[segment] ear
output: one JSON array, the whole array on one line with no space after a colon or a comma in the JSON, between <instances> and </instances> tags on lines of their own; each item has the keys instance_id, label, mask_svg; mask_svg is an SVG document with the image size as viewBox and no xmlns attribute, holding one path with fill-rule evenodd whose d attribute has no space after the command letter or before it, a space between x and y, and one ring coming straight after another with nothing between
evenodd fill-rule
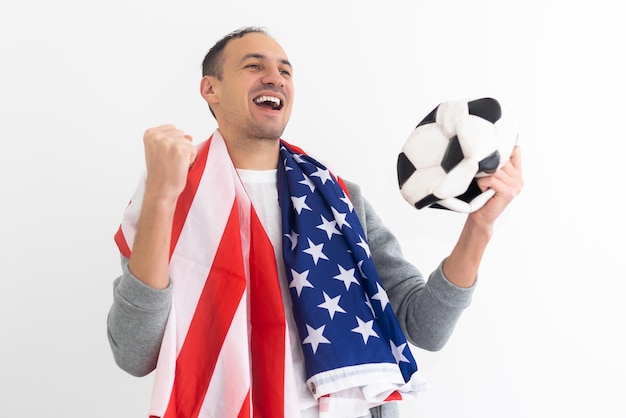
<instances>
[{"instance_id":1,"label":"ear","mask_svg":"<svg viewBox=\"0 0 626 418\"><path fill-rule=\"evenodd\" d=\"M201 95L207 103L211 106L219 101L217 93L216 85L217 81L218 81L216 77L207 76L203 76L200 83L200 91Z\"/></svg>"}]
</instances>

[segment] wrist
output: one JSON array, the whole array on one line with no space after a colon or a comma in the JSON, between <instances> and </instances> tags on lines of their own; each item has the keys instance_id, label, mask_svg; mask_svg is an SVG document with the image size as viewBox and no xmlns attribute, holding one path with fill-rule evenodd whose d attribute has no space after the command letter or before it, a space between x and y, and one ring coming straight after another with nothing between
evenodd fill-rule
<instances>
[{"instance_id":1,"label":"wrist","mask_svg":"<svg viewBox=\"0 0 626 418\"><path fill-rule=\"evenodd\" d=\"M476 239L483 240L487 242L490 240L493 233L493 223L487 221L481 216L475 212L468 216L465 224L464 228L468 234L472 237Z\"/></svg>"},{"instance_id":2,"label":"wrist","mask_svg":"<svg viewBox=\"0 0 626 418\"><path fill-rule=\"evenodd\" d=\"M161 189L149 190L151 189L146 188L143 199L142 205L142 209L148 208L152 211L156 211L163 215L170 213L174 214L179 195L175 193L168 193Z\"/></svg>"}]
</instances>

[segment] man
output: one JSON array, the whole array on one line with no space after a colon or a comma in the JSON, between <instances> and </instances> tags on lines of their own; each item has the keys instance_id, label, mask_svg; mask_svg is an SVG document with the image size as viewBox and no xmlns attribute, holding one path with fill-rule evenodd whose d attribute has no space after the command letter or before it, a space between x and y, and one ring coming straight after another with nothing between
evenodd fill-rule
<instances>
[{"instance_id":1,"label":"man","mask_svg":"<svg viewBox=\"0 0 626 418\"><path fill-rule=\"evenodd\" d=\"M461 312L469 304L481 260L496 219L522 188L520 151L516 148L509 162L495 174L478 180L481 188L492 188L496 193L482 208L468 216L455 247L427 280L403 258L398 243L362 196L358 186L336 177L301 150L280 140L293 106L292 66L280 45L262 29L251 27L232 32L217 43L205 56L200 90L219 126L210 140L197 147L183 130L169 124L148 129L144 136L146 177L133 198L116 239L122 255L123 274L114 283L114 301L108 317L108 336L117 365L137 377L157 370L150 414L154 416L397 417L396 400L421 389L411 354L402 339L427 350L439 350L448 339ZM356 371L358 366L341 364L341 376L329 378L336 389L324 390L334 357L366 355L389 357L396 360L382 373L366 371L356 376L363 384L346 383L345 370ZM344 335L362 337L362 344L346 343L318 362L317 355L338 345L330 337L331 325L349 317L354 324ZM308 229L327 235L326 244L340 245L331 251L302 234ZM304 214L313 213L315 225L297 224ZM299 302L322 286L316 302ZM219 317L233 305L224 327ZM321 273L323 266L334 264L335 273ZM298 187L303 187L310 201L293 191ZM350 308L345 291L358 298ZM372 311L351 316L365 305ZM295 169L301 181L288 180ZM387 348L371 348L381 340ZM308 207L315 198L319 209ZM280 362L271 357L279 351ZM372 387L385 388L372 394Z\"/></svg>"}]
</instances>

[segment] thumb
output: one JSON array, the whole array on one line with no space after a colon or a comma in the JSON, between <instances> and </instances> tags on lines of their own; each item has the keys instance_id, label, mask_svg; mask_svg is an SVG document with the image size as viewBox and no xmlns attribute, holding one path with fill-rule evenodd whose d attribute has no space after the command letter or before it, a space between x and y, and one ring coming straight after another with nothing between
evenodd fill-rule
<instances>
[{"instance_id":1,"label":"thumb","mask_svg":"<svg viewBox=\"0 0 626 418\"><path fill-rule=\"evenodd\" d=\"M198 151L196 147L192 147L191 151L189 155L189 165L192 165L195 161L197 157Z\"/></svg>"}]
</instances>

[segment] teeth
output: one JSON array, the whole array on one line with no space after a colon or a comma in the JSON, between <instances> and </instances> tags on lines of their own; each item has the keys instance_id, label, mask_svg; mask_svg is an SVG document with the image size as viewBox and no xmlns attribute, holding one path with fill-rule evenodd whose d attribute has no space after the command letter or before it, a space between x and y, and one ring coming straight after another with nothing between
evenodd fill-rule
<instances>
[{"instance_id":1,"label":"teeth","mask_svg":"<svg viewBox=\"0 0 626 418\"><path fill-rule=\"evenodd\" d=\"M265 102L271 102L276 104L277 105L281 104L280 103L280 99L276 97L270 96L260 96L253 101L258 104Z\"/></svg>"}]
</instances>

